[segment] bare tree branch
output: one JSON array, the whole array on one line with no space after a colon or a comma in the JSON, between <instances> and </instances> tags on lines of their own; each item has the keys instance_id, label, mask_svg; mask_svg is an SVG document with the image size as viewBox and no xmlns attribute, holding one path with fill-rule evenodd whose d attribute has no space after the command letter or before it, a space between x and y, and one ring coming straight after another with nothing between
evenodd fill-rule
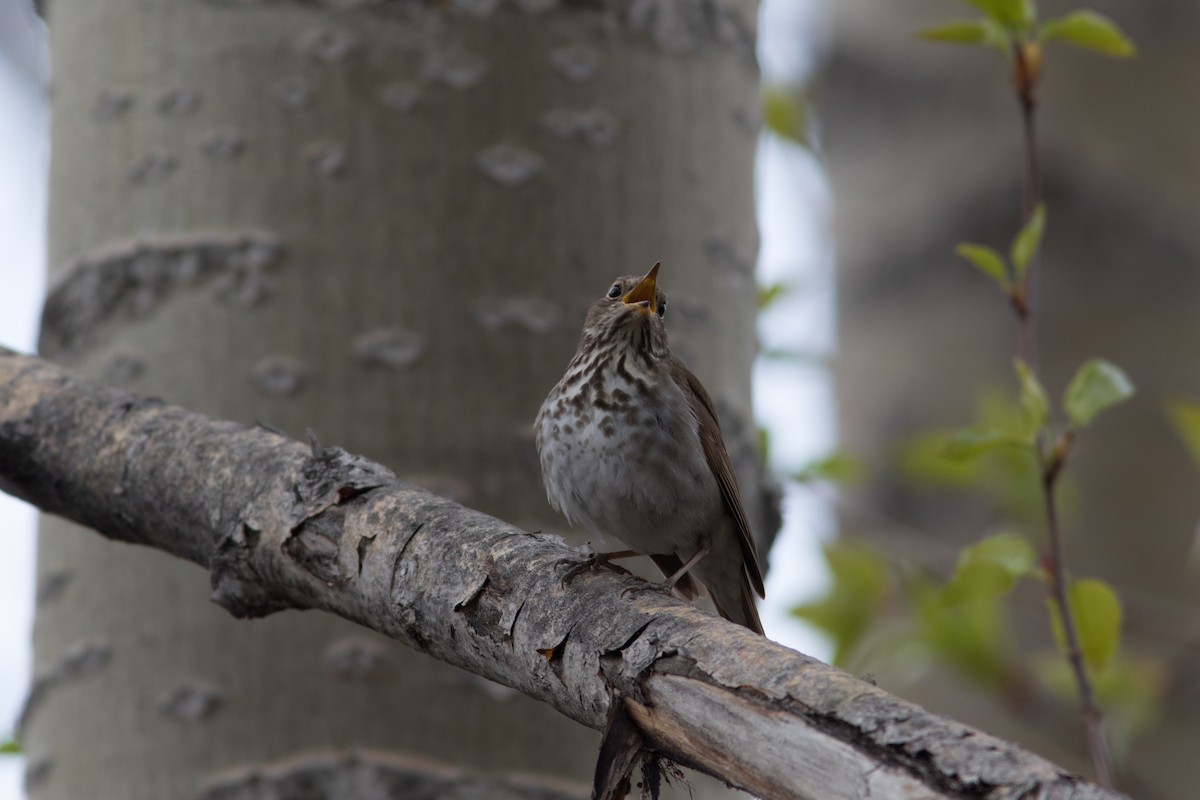
<instances>
[{"instance_id":1,"label":"bare tree branch","mask_svg":"<svg viewBox=\"0 0 1200 800\"><path fill-rule=\"evenodd\" d=\"M333 612L450 663L522 691L587 726L603 728L612 696L619 699L651 748L764 798L1120 798L1008 743L925 711L844 673L686 605L631 578L603 572L560 585L561 560L578 555L556 538L524 531L399 481L385 468L335 448L308 447L267 429L213 419L85 380L39 360L0 349L0 488L46 510L91 527L107 537L151 546L198 563L211 571L214 600L238 617L260 616L288 607Z\"/></svg>"}]
</instances>

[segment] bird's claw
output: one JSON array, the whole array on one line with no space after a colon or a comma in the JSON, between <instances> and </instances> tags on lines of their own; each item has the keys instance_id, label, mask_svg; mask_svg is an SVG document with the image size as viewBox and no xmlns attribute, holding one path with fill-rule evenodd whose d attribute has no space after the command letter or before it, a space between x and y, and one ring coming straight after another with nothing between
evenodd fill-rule
<instances>
[{"instance_id":1,"label":"bird's claw","mask_svg":"<svg viewBox=\"0 0 1200 800\"><path fill-rule=\"evenodd\" d=\"M619 574L632 575L628 570L612 562L610 554L594 552L582 561L566 558L556 561L556 568L568 564L572 565L564 574L560 581L560 586L565 588L568 583L579 575L585 572L593 572L606 568Z\"/></svg>"},{"instance_id":2,"label":"bird's claw","mask_svg":"<svg viewBox=\"0 0 1200 800\"><path fill-rule=\"evenodd\" d=\"M637 584L623 588L620 595L622 599L634 593L652 591L659 591L675 597L674 583L667 581L656 582L642 581Z\"/></svg>"}]
</instances>

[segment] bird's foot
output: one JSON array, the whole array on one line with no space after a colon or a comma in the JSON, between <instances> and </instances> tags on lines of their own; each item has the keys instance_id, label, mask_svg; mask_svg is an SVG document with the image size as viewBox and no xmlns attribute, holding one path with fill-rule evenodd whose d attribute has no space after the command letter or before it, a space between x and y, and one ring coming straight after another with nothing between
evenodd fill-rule
<instances>
[{"instance_id":1,"label":"bird's foot","mask_svg":"<svg viewBox=\"0 0 1200 800\"><path fill-rule=\"evenodd\" d=\"M557 566L568 564L572 565L564 574L559 584L565 587L569 582L584 572L595 572L602 568L606 568L621 574L630 575L629 571L613 562L614 560L638 555L637 551L627 550L622 551L602 552L593 552L585 560L578 562L572 559L561 559L557 562Z\"/></svg>"},{"instance_id":2,"label":"bird's foot","mask_svg":"<svg viewBox=\"0 0 1200 800\"><path fill-rule=\"evenodd\" d=\"M674 585L667 581L655 582L643 581L634 585L623 588L620 594L621 598L624 599L637 593L659 591L673 596Z\"/></svg>"},{"instance_id":3,"label":"bird's foot","mask_svg":"<svg viewBox=\"0 0 1200 800\"><path fill-rule=\"evenodd\" d=\"M633 587L628 587L622 590L622 597L637 591L657 590L689 601L695 593L695 583L689 576L690 569L708 553L708 548L702 548L679 567L662 582L649 582L645 584ZM651 556L662 568L664 564L659 557ZM684 587L676 588L681 581L686 581Z\"/></svg>"},{"instance_id":4,"label":"bird's foot","mask_svg":"<svg viewBox=\"0 0 1200 800\"><path fill-rule=\"evenodd\" d=\"M625 598L636 593L658 591L674 597L683 597L676 592L676 581L669 579L666 580L657 582L649 581L642 581L635 585L624 587L621 592L621 597Z\"/></svg>"}]
</instances>

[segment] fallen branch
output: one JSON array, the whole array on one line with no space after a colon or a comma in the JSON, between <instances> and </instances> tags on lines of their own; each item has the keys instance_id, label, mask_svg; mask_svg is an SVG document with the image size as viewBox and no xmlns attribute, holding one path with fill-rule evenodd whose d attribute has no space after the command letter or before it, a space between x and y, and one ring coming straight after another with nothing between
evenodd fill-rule
<instances>
[{"instance_id":1,"label":"fallen branch","mask_svg":"<svg viewBox=\"0 0 1200 800\"><path fill-rule=\"evenodd\" d=\"M110 539L144 544L193 561L211 571L213 600L238 617L262 616L285 608L316 608L337 614L460 667L519 690L592 728L603 729L612 697L621 698L626 714L651 749L764 798L1120 798L1004 741L925 711L844 673L693 608L626 575L590 573L562 587L560 560L579 556L555 537L529 533L400 481L379 465L336 449L302 445L272 430L213 419L72 376L45 362L0 349L0 488L41 508L93 528Z\"/></svg>"}]
</instances>

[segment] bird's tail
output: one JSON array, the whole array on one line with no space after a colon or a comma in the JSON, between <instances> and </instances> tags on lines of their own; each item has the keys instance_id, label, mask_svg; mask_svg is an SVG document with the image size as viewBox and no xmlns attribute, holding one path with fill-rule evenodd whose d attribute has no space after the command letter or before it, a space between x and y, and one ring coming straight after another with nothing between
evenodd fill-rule
<instances>
[{"instance_id":1,"label":"bird's tail","mask_svg":"<svg viewBox=\"0 0 1200 800\"><path fill-rule=\"evenodd\" d=\"M764 630L756 608L755 599L748 577L743 573L738 581L718 581L711 584L706 583L709 594L720 616L728 620L744 626L760 634L764 634Z\"/></svg>"}]
</instances>

